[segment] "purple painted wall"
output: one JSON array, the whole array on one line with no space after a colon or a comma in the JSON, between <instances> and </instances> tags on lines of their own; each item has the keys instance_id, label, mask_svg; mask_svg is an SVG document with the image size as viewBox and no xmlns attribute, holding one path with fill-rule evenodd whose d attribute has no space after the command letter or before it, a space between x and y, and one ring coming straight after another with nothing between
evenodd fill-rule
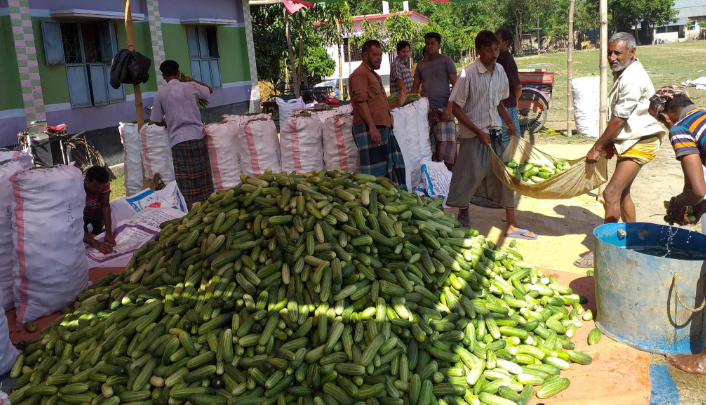
<instances>
[{"instance_id":1,"label":"purple painted wall","mask_svg":"<svg viewBox=\"0 0 706 405\"><path fill-rule=\"evenodd\" d=\"M136 113L134 100L130 100L124 102L95 107L85 108L68 109L59 111L51 111L47 112L47 121L58 124L63 123L68 125L70 133L93 130L115 125L122 121L136 121ZM215 89L210 99L211 105L218 106L247 101L249 100L250 86L238 86L225 88ZM153 97L143 99L143 104L145 107L153 104ZM145 116L146 120L150 116ZM0 121L0 126L1 124L5 121ZM4 144L0 141L0 145Z\"/></svg>"},{"instance_id":2,"label":"purple painted wall","mask_svg":"<svg viewBox=\"0 0 706 405\"><path fill-rule=\"evenodd\" d=\"M47 9L53 11L71 9L96 10L103 11L124 12L124 0L29 0L31 9ZM144 13L144 0L131 1L131 8L133 13Z\"/></svg>"},{"instance_id":3,"label":"purple painted wall","mask_svg":"<svg viewBox=\"0 0 706 405\"><path fill-rule=\"evenodd\" d=\"M197 2L182 0L159 0L160 15L164 18L214 18L230 20L244 21L242 10L242 4L241 0L200 0Z\"/></svg>"},{"instance_id":4,"label":"purple painted wall","mask_svg":"<svg viewBox=\"0 0 706 405\"><path fill-rule=\"evenodd\" d=\"M0 8L3 8L8 7L8 1L6 0L0 0Z\"/></svg>"},{"instance_id":5,"label":"purple painted wall","mask_svg":"<svg viewBox=\"0 0 706 405\"><path fill-rule=\"evenodd\" d=\"M11 117L13 118L0 119L0 128L2 128L2 131L0 131L0 147L7 146L11 146L17 143L17 133L22 132L26 126L25 117Z\"/></svg>"}]
</instances>

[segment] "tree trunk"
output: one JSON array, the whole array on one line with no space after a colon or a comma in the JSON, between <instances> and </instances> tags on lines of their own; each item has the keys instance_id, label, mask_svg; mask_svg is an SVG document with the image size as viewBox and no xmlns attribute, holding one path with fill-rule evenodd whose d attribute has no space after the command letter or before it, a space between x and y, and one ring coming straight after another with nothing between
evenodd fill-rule
<instances>
[{"instance_id":1,"label":"tree trunk","mask_svg":"<svg viewBox=\"0 0 706 405\"><path fill-rule=\"evenodd\" d=\"M337 47L339 66L339 86L340 98L342 99L344 94L343 87L343 65L342 67L343 60L342 56L343 52L343 45L341 44L342 30L341 26L340 21L337 21L338 39L337 43ZM350 76L350 71L349 74Z\"/></svg>"},{"instance_id":2,"label":"tree trunk","mask_svg":"<svg viewBox=\"0 0 706 405\"><path fill-rule=\"evenodd\" d=\"M573 24L575 4L575 0L570 0L569 13L567 51L567 115L566 119L567 125L567 136L572 136L572 131L571 124L573 112L572 93L572 69L573 47Z\"/></svg>"},{"instance_id":3,"label":"tree trunk","mask_svg":"<svg viewBox=\"0 0 706 405\"><path fill-rule=\"evenodd\" d=\"M516 9L515 13L517 21L516 31L517 29L516 38L516 42L518 45L519 50L516 49L516 56L518 54L517 53L522 54L523 50L522 42L523 38L522 36L523 28L522 17L522 13Z\"/></svg>"},{"instance_id":4,"label":"tree trunk","mask_svg":"<svg viewBox=\"0 0 706 405\"><path fill-rule=\"evenodd\" d=\"M607 92L608 70L607 50L608 44L608 0L599 0L600 4L599 10L600 26L600 50L599 54L600 60L599 68L600 72L600 81L599 134L601 137L607 126ZM599 187L597 199L604 202L603 195L605 188L605 184Z\"/></svg>"},{"instance_id":5,"label":"tree trunk","mask_svg":"<svg viewBox=\"0 0 706 405\"><path fill-rule=\"evenodd\" d=\"M303 14L299 13L300 20L300 24L299 47L299 56L298 77L300 82L298 85L303 81L303 53L304 31L304 21Z\"/></svg>"},{"instance_id":6,"label":"tree trunk","mask_svg":"<svg viewBox=\"0 0 706 405\"><path fill-rule=\"evenodd\" d=\"M300 97L300 92L298 84L297 73L295 64L295 60L291 37L289 21L286 8L283 11L284 14L285 24L286 37L291 68L293 80L294 91L296 98Z\"/></svg>"}]
</instances>

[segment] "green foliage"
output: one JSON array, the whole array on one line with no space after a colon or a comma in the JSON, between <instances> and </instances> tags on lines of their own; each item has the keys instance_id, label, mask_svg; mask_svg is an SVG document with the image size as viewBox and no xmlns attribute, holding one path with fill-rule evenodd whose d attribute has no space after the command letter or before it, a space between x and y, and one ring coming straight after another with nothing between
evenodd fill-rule
<instances>
[{"instance_id":1,"label":"green foliage","mask_svg":"<svg viewBox=\"0 0 706 405\"><path fill-rule=\"evenodd\" d=\"M644 22L651 26L657 26L676 21L677 10L673 8L674 0L613 0L609 2L610 17L609 26L612 32L621 31L629 31L639 23Z\"/></svg>"},{"instance_id":2,"label":"green foliage","mask_svg":"<svg viewBox=\"0 0 706 405\"><path fill-rule=\"evenodd\" d=\"M313 47L304 54L303 63L304 72L315 77L321 77L330 76L335 72L336 62L327 54L326 49L319 47Z\"/></svg>"}]
</instances>

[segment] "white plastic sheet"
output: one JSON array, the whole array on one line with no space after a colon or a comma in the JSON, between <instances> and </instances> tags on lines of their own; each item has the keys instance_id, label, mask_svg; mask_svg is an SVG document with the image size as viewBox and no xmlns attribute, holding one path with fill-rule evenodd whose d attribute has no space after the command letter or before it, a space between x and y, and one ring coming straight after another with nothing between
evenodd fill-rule
<instances>
[{"instance_id":1,"label":"white plastic sheet","mask_svg":"<svg viewBox=\"0 0 706 405\"><path fill-rule=\"evenodd\" d=\"M427 118L427 114L429 106L428 101L425 97L415 102L399 108L393 109L392 113L394 120L394 133L399 145L405 161L406 179L407 189L411 191L423 184L421 166L423 161L432 161L432 156L429 141L429 128Z\"/></svg>"}]
</instances>

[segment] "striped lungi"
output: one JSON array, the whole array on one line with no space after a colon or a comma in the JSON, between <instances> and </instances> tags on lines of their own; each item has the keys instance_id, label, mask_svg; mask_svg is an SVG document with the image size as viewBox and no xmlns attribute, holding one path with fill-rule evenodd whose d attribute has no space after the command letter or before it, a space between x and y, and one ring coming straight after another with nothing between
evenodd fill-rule
<instances>
[{"instance_id":1,"label":"striped lungi","mask_svg":"<svg viewBox=\"0 0 706 405\"><path fill-rule=\"evenodd\" d=\"M367 125L363 124L353 125L353 133L360 156L360 172L364 174L369 174L378 177L386 177L402 189L406 191L406 179L404 159L397 141L391 127L377 126L379 132L381 137L381 144L378 146L372 145L369 130Z\"/></svg>"},{"instance_id":2,"label":"striped lungi","mask_svg":"<svg viewBox=\"0 0 706 405\"><path fill-rule=\"evenodd\" d=\"M207 145L205 138L202 139L185 141L177 144L172 147L172 153L175 175L178 186L186 201L189 210L193 203L204 201L215 191Z\"/></svg>"},{"instance_id":3,"label":"striped lungi","mask_svg":"<svg viewBox=\"0 0 706 405\"><path fill-rule=\"evenodd\" d=\"M516 106L507 108L510 115L514 122L518 135L520 135L519 117ZM508 132L507 125L503 125L502 129L502 133L503 149L507 148L510 141Z\"/></svg>"}]
</instances>

